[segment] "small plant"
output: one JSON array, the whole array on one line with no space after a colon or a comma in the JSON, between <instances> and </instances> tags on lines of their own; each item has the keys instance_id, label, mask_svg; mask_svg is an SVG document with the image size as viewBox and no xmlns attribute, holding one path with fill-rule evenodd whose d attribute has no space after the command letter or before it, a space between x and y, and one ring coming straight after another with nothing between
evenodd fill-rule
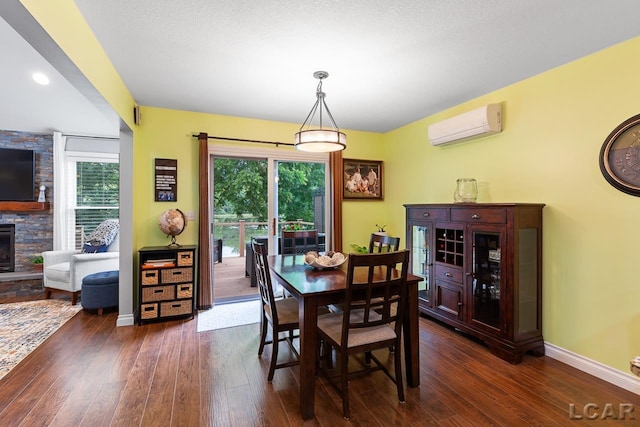
<instances>
[{"instance_id":1,"label":"small plant","mask_svg":"<svg viewBox=\"0 0 640 427\"><path fill-rule=\"evenodd\" d=\"M386 225L379 226L381 225L376 224L376 229L377 227L378 232L385 232Z\"/></svg>"},{"instance_id":2,"label":"small plant","mask_svg":"<svg viewBox=\"0 0 640 427\"><path fill-rule=\"evenodd\" d=\"M297 231L301 230L301 226L297 223L292 223L294 224L288 224L282 227L282 231Z\"/></svg>"},{"instance_id":3,"label":"small plant","mask_svg":"<svg viewBox=\"0 0 640 427\"><path fill-rule=\"evenodd\" d=\"M43 264L43 259L42 255L35 255L30 258L30 262L33 264Z\"/></svg>"},{"instance_id":4,"label":"small plant","mask_svg":"<svg viewBox=\"0 0 640 427\"><path fill-rule=\"evenodd\" d=\"M351 247L354 249L355 253L368 253L368 249L366 246L362 246L357 244L351 244Z\"/></svg>"}]
</instances>

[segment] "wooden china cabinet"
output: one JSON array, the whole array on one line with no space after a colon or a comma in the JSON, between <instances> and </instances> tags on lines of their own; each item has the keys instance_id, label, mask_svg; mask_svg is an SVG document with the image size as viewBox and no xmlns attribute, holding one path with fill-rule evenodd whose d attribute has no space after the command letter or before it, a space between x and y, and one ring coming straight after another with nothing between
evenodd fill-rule
<instances>
[{"instance_id":1,"label":"wooden china cabinet","mask_svg":"<svg viewBox=\"0 0 640 427\"><path fill-rule=\"evenodd\" d=\"M542 211L544 204L507 203L495 204L465 203L461 204L406 204L407 243L411 253L410 273L424 277L419 288L419 308L422 313L483 341L494 354L512 363L520 363L525 352L544 355L544 343L542 333Z\"/></svg>"}]
</instances>

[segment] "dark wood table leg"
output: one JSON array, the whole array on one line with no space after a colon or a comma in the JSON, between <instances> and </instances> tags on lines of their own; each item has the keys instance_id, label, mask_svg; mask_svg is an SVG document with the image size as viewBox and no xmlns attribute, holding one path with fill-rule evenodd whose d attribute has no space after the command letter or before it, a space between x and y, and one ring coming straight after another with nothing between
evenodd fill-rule
<instances>
[{"instance_id":1,"label":"dark wood table leg","mask_svg":"<svg viewBox=\"0 0 640 427\"><path fill-rule=\"evenodd\" d=\"M419 333L418 290L417 282L408 285L407 306L405 312L403 327L406 375L407 379L407 385L413 387L418 387L420 383L419 356Z\"/></svg>"},{"instance_id":2,"label":"dark wood table leg","mask_svg":"<svg viewBox=\"0 0 640 427\"><path fill-rule=\"evenodd\" d=\"M314 417L315 381L316 365L317 333L317 302L313 297L299 298L300 352L300 406L301 414L303 419L310 419Z\"/></svg>"}]
</instances>

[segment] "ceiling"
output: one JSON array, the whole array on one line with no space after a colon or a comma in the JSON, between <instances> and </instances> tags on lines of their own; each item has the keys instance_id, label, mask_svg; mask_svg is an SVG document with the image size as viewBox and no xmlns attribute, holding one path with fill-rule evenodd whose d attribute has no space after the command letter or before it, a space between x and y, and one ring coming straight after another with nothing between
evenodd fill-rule
<instances>
[{"instance_id":1,"label":"ceiling","mask_svg":"<svg viewBox=\"0 0 640 427\"><path fill-rule=\"evenodd\" d=\"M346 129L385 132L639 35L640 2L636 0L430 0L298 0L294 1L276 0L74 0L139 105L298 123L302 123L315 100L316 81L312 72L325 69L330 74L323 84L327 103L339 127ZM10 49L11 67L0 67L0 86L7 102L0 104L0 128L20 130L59 130L70 133L117 134L117 124L98 109L50 66L47 71L57 75L54 86L34 88L26 72L47 65L5 22L0 20L0 41Z\"/></svg>"}]
</instances>

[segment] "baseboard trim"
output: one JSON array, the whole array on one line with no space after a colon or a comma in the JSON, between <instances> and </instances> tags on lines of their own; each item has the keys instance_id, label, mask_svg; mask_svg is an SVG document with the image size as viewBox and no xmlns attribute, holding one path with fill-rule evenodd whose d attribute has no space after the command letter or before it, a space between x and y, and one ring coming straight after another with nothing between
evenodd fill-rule
<instances>
[{"instance_id":1,"label":"baseboard trim","mask_svg":"<svg viewBox=\"0 0 640 427\"><path fill-rule=\"evenodd\" d=\"M603 364L549 343L545 343L545 355L610 383L636 394L640 395L640 378L628 373L615 369Z\"/></svg>"},{"instance_id":2,"label":"baseboard trim","mask_svg":"<svg viewBox=\"0 0 640 427\"><path fill-rule=\"evenodd\" d=\"M135 322L133 314L127 314L123 315L119 315L117 321L116 325L117 327L124 326L131 326L135 324Z\"/></svg>"}]
</instances>

